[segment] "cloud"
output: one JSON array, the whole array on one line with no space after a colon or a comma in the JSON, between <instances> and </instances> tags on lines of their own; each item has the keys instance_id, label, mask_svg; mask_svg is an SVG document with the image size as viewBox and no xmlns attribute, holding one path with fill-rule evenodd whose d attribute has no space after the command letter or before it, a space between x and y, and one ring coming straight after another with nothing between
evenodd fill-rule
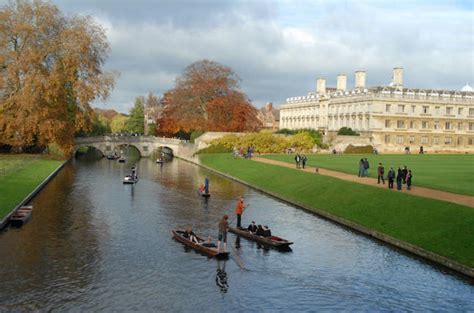
<instances>
[{"instance_id":1,"label":"cloud","mask_svg":"<svg viewBox=\"0 0 474 313\"><path fill-rule=\"evenodd\" d=\"M241 88L258 107L270 100L279 106L287 97L303 95L315 89L315 82L318 77L326 78L328 86L335 85L336 75L342 73L348 74L348 85L353 84L353 71L367 70L367 85L381 85L390 83L392 67L403 66L405 70L405 84L409 87L458 89L468 81L474 83L474 33L472 21L473 7L463 2L409 1L390 2L370 1L258 1L176 1L58 0L54 1L62 11L71 14L90 14L106 28L112 51L105 67L122 73L106 106L125 112L129 110L136 96L143 95L150 91L160 94L173 87L174 81L190 63L204 59L209 59L231 67L242 79Z\"/></svg>"}]
</instances>

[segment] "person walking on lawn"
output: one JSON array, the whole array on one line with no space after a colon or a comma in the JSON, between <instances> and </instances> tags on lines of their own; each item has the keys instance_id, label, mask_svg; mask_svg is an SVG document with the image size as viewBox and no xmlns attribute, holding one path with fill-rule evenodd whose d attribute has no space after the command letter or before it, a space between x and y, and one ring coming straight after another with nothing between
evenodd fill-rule
<instances>
[{"instance_id":1,"label":"person walking on lawn","mask_svg":"<svg viewBox=\"0 0 474 313\"><path fill-rule=\"evenodd\" d=\"M402 187L403 173L403 172L400 168L399 166L396 178L397 184L397 190L400 191Z\"/></svg>"},{"instance_id":2,"label":"person walking on lawn","mask_svg":"<svg viewBox=\"0 0 474 313\"><path fill-rule=\"evenodd\" d=\"M410 170L409 169L406 177L406 180L407 190L411 190L412 180L413 174L412 176L412 171Z\"/></svg>"},{"instance_id":3,"label":"person walking on lawn","mask_svg":"<svg viewBox=\"0 0 474 313\"><path fill-rule=\"evenodd\" d=\"M299 153L297 153L294 159L295 159L296 164L296 168L300 168L301 156L300 157Z\"/></svg>"},{"instance_id":4,"label":"person walking on lawn","mask_svg":"<svg viewBox=\"0 0 474 313\"><path fill-rule=\"evenodd\" d=\"M395 177L395 172L393 168L394 167L390 167L390 169L387 176L388 180L388 187L389 189L393 189L393 185Z\"/></svg>"},{"instance_id":5,"label":"person walking on lawn","mask_svg":"<svg viewBox=\"0 0 474 313\"><path fill-rule=\"evenodd\" d=\"M305 169L306 161L307 161L307 157L303 154L302 153L301 160L302 164L302 168Z\"/></svg>"},{"instance_id":6,"label":"person walking on lawn","mask_svg":"<svg viewBox=\"0 0 474 313\"><path fill-rule=\"evenodd\" d=\"M383 163L379 163L377 170L378 176L378 184L380 184L380 180L382 180L382 183L385 184L384 175L384 168L382 164Z\"/></svg>"}]
</instances>

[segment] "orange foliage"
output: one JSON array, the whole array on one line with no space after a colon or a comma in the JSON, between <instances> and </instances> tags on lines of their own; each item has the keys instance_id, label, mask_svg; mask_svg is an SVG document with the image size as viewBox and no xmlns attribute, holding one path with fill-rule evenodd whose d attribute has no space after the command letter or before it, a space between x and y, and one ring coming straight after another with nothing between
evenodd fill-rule
<instances>
[{"instance_id":1,"label":"orange foliage","mask_svg":"<svg viewBox=\"0 0 474 313\"><path fill-rule=\"evenodd\" d=\"M112 74L101 71L109 49L104 30L88 17L76 17L68 18L61 14L57 7L48 2L19 0L11 2L0 10L0 142L16 146L58 144L67 154L73 150L75 131L88 128L92 111L89 103L98 97L107 98L114 81Z\"/></svg>"},{"instance_id":2,"label":"orange foliage","mask_svg":"<svg viewBox=\"0 0 474 313\"><path fill-rule=\"evenodd\" d=\"M173 134L181 130L186 131L199 130L204 131L208 130L217 131L244 131L255 130L261 125L256 116L256 110L243 93L239 91L239 78L230 68L208 60L204 60L192 64L186 68L184 74L177 79L175 88L165 93L163 100L164 110L162 116L157 121L159 134Z\"/></svg>"}]
</instances>

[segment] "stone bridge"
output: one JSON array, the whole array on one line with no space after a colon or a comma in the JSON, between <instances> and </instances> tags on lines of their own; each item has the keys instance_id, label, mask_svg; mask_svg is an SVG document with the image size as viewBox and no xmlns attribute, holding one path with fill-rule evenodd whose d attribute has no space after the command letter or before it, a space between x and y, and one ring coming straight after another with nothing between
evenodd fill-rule
<instances>
[{"instance_id":1,"label":"stone bridge","mask_svg":"<svg viewBox=\"0 0 474 313\"><path fill-rule=\"evenodd\" d=\"M136 148L138 150L141 157L150 157L155 150L159 148L166 148L175 156L183 158L191 158L195 151L195 145L179 139L150 136L97 136L95 137L77 137L75 140L76 146L76 150L82 147L92 147L100 151L105 156L114 151L119 151L123 148L129 146Z\"/></svg>"}]
</instances>

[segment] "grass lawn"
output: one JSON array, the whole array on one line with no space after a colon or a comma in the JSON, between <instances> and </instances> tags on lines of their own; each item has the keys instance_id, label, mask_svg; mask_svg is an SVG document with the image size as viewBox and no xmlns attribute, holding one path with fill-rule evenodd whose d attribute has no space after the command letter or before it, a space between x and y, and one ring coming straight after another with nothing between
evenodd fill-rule
<instances>
[{"instance_id":1,"label":"grass lawn","mask_svg":"<svg viewBox=\"0 0 474 313\"><path fill-rule=\"evenodd\" d=\"M474 209L460 205L398 193L384 189L348 182L325 176L298 171L288 168L251 161L239 158L235 159L229 154L199 155L202 164L247 182L264 190L271 191L290 201L295 201L330 213L391 236L454 260L470 267L474 267Z\"/></svg>"},{"instance_id":2,"label":"grass lawn","mask_svg":"<svg viewBox=\"0 0 474 313\"><path fill-rule=\"evenodd\" d=\"M0 155L0 219L2 219L31 192L52 172L62 163L60 161L52 160L41 157L30 155Z\"/></svg>"},{"instance_id":3,"label":"grass lawn","mask_svg":"<svg viewBox=\"0 0 474 313\"><path fill-rule=\"evenodd\" d=\"M412 170L413 176L413 184L416 185L461 194L470 195L474 196L474 155L431 155L427 154L423 155L414 154L408 155L347 155L307 154L307 165L339 171L356 175L358 174L358 163L361 158L367 157L370 165L369 176L377 178L377 166L381 161L385 168L385 177L391 165L396 171L399 165L401 168L405 165ZM262 157L271 159L294 163L294 155L266 155Z\"/></svg>"}]
</instances>

